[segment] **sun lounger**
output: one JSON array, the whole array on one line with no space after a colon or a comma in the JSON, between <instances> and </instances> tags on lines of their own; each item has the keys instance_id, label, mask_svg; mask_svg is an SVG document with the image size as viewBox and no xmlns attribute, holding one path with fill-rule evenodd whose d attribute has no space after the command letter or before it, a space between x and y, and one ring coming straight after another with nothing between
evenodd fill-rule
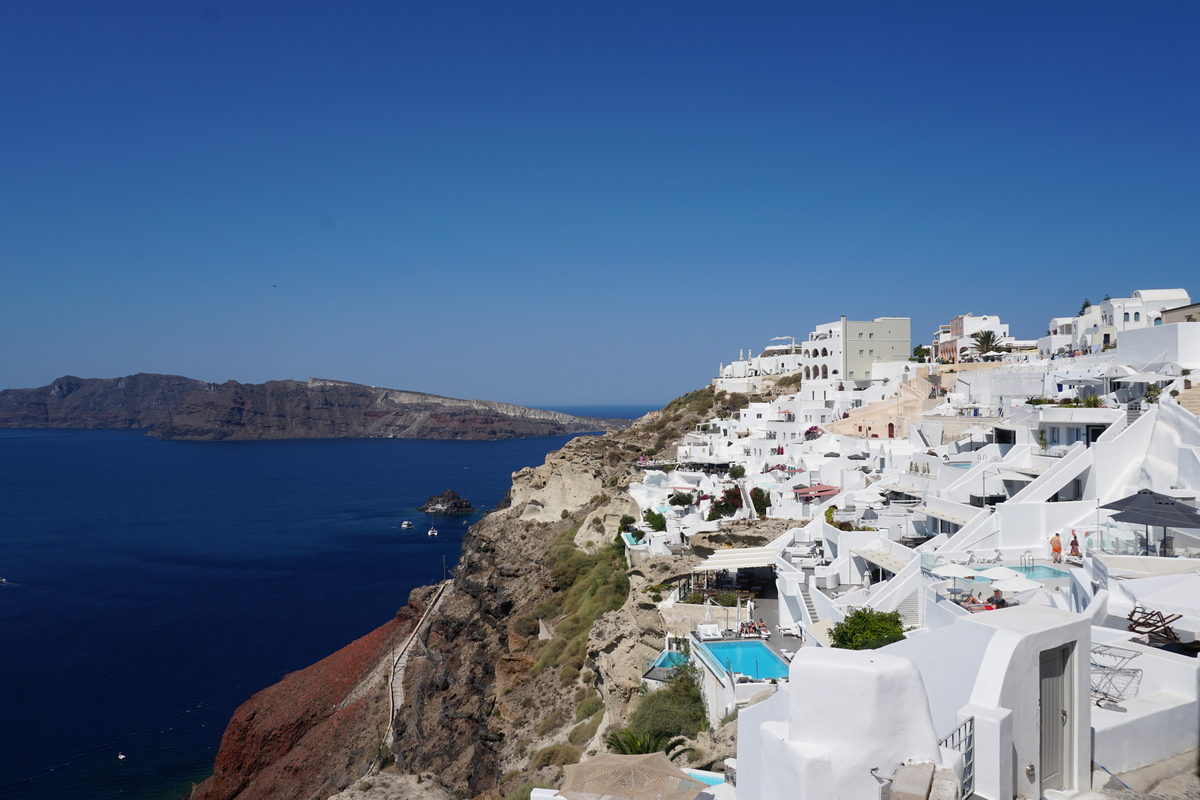
<instances>
[{"instance_id":1,"label":"sun lounger","mask_svg":"<svg viewBox=\"0 0 1200 800\"><path fill-rule=\"evenodd\" d=\"M723 636L718 624L698 624L696 630L697 634L701 641L720 640Z\"/></svg>"},{"instance_id":2,"label":"sun lounger","mask_svg":"<svg viewBox=\"0 0 1200 800\"><path fill-rule=\"evenodd\" d=\"M779 633L784 637L802 638L802 635L799 624L795 624L790 626L779 626Z\"/></svg>"}]
</instances>

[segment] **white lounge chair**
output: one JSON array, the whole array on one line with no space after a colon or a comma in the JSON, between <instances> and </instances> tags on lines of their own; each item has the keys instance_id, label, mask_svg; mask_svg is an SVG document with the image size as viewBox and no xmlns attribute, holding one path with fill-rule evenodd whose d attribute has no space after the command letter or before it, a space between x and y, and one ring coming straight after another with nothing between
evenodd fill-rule
<instances>
[{"instance_id":1,"label":"white lounge chair","mask_svg":"<svg viewBox=\"0 0 1200 800\"><path fill-rule=\"evenodd\" d=\"M797 623L790 626L779 626L778 630L781 636L786 637L790 636L799 639L803 637L800 624Z\"/></svg>"},{"instance_id":2,"label":"white lounge chair","mask_svg":"<svg viewBox=\"0 0 1200 800\"><path fill-rule=\"evenodd\" d=\"M698 624L696 630L697 634L701 641L721 640L722 636L720 626L716 624Z\"/></svg>"}]
</instances>

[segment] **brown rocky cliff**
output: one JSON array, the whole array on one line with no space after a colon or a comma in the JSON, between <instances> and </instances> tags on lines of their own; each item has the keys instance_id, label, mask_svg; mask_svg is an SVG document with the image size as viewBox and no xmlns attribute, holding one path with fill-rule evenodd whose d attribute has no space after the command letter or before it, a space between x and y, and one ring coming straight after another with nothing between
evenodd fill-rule
<instances>
[{"instance_id":1,"label":"brown rocky cliff","mask_svg":"<svg viewBox=\"0 0 1200 800\"><path fill-rule=\"evenodd\" d=\"M236 710L223 736L214 767L214 775L194 789L191 800L317 800L345 788L368 770L387 725L389 705L387 678L393 648L400 646L412 631L414 623L431 592L427 587L414 591L409 604L393 620L310 667L285 676L279 683L257 693Z\"/></svg>"}]
</instances>

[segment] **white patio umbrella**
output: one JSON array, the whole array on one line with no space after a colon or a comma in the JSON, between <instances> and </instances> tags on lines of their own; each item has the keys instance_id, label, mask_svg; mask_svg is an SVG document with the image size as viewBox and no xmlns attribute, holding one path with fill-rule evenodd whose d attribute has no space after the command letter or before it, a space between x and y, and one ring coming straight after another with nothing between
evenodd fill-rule
<instances>
[{"instance_id":1,"label":"white patio umbrella","mask_svg":"<svg viewBox=\"0 0 1200 800\"><path fill-rule=\"evenodd\" d=\"M1023 576L1019 575L1013 577L995 580L992 584L992 589L997 589L1003 592L1012 592L1016 593L1021 592L1030 591L1034 589L1041 588L1041 584Z\"/></svg>"},{"instance_id":2,"label":"white patio umbrella","mask_svg":"<svg viewBox=\"0 0 1200 800\"><path fill-rule=\"evenodd\" d=\"M955 580L955 589L957 589L957 579L964 578L975 578L980 574L964 565L951 563L939 566L931 570L931 573L940 577L951 578Z\"/></svg>"},{"instance_id":3,"label":"white patio umbrella","mask_svg":"<svg viewBox=\"0 0 1200 800\"><path fill-rule=\"evenodd\" d=\"M951 563L939 566L931 570L932 574L942 577L953 578L973 578L980 574L964 565Z\"/></svg>"},{"instance_id":4,"label":"white patio umbrella","mask_svg":"<svg viewBox=\"0 0 1200 800\"><path fill-rule=\"evenodd\" d=\"M1024 577L1018 572L1009 568L1001 566L997 566L981 571L979 575L989 580L994 581L1018 577Z\"/></svg>"},{"instance_id":5,"label":"white patio umbrella","mask_svg":"<svg viewBox=\"0 0 1200 800\"><path fill-rule=\"evenodd\" d=\"M1023 605L1041 605L1050 607L1054 607L1051 595L1044 587L1039 586L1039 588L1028 592L1020 592L1016 594L1016 600Z\"/></svg>"}]
</instances>

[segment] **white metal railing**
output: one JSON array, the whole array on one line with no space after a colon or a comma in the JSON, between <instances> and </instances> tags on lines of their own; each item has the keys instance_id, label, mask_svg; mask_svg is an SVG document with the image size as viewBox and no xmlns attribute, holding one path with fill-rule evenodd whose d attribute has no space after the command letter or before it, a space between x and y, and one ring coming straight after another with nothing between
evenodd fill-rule
<instances>
[{"instance_id":1,"label":"white metal railing","mask_svg":"<svg viewBox=\"0 0 1200 800\"><path fill-rule=\"evenodd\" d=\"M964 756L963 765L962 797L969 798L973 792L975 772L975 761L974 716L965 720L946 737L939 742L940 746L959 752Z\"/></svg>"}]
</instances>

